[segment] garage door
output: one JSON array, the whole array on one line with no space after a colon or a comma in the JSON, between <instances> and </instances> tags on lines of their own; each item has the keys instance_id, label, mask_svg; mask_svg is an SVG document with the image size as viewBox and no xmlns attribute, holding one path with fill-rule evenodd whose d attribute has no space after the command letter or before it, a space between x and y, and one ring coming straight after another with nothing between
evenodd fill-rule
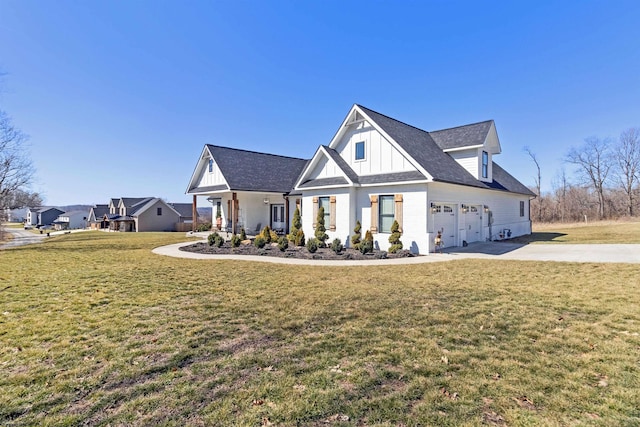
<instances>
[{"instance_id":1,"label":"garage door","mask_svg":"<svg viewBox=\"0 0 640 427\"><path fill-rule=\"evenodd\" d=\"M434 207L434 232L442 231L443 247L457 246L456 231L455 205L447 204L439 204Z\"/></svg>"},{"instance_id":2,"label":"garage door","mask_svg":"<svg viewBox=\"0 0 640 427\"><path fill-rule=\"evenodd\" d=\"M467 242L474 242L483 240L481 234L482 228L482 224L481 209L476 206L470 206L469 210L465 215L465 221L467 226L467 230L466 237Z\"/></svg>"}]
</instances>

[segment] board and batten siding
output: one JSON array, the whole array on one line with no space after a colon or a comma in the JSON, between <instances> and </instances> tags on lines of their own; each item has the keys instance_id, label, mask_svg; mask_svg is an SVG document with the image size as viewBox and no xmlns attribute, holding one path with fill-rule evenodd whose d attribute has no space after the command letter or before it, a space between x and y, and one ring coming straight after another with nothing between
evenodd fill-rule
<instances>
[{"instance_id":1,"label":"board and batten siding","mask_svg":"<svg viewBox=\"0 0 640 427\"><path fill-rule=\"evenodd\" d=\"M213 162L212 172L209 172L209 159L205 158L203 161L203 166L201 169L201 175L197 181L198 183L197 187L205 187L219 185L226 185L226 182L216 162Z\"/></svg>"},{"instance_id":2,"label":"board and batten siding","mask_svg":"<svg viewBox=\"0 0 640 427\"><path fill-rule=\"evenodd\" d=\"M414 171L416 168L412 163L374 128L366 123L360 123L358 127L348 131L334 148L354 171L358 176L376 174ZM355 148L356 142L365 142L365 160L355 160Z\"/></svg>"}]
</instances>

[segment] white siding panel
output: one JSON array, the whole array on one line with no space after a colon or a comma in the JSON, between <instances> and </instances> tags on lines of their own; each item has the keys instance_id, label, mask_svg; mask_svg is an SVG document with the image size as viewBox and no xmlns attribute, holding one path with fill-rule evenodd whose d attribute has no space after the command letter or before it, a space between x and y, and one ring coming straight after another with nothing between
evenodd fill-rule
<instances>
[{"instance_id":1,"label":"white siding panel","mask_svg":"<svg viewBox=\"0 0 640 427\"><path fill-rule=\"evenodd\" d=\"M409 160L399 151L374 128L361 123L357 129L353 129L347 132L335 148L354 171L359 175L368 175L386 173L412 171L416 170ZM365 159L356 161L355 158L355 144L361 141L365 141Z\"/></svg>"},{"instance_id":2,"label":"white siding panel","mask_svg":"<svg viewBox=\"0 0 640 427\"><path fill-rule=\"evenodd\" d=\"M209 165L208 160L204 160L204 165L201 170L200 175L198 182L198 187L205 187L209 186L222 185L227 184L223 176L216 163L213 164L212 172L209 172Z\"/></svg>"},{"instance_id":3,"label":"white siding panel","mask_svg":"<svg viewBox=\"0 0 640 427\"><path fill-rule=\"evenodd\" d=\"M454 160L455 160L470 173L475 177L479 179L479 171L481 159L479 157L480 155L477 149L472 150L456 151L449 153Z\"/></svg>"}]
</instances>

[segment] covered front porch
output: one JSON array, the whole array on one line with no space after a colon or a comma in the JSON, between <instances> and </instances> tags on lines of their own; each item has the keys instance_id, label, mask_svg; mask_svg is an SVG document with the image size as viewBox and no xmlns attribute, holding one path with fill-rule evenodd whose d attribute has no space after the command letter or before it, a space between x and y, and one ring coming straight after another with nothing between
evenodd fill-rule
<instances>
[{"instance_id":1,"label":"covered front porch","mask_svg":"<svg viewBox=\"0 0 640 427\"><path fill-rule=\"evenodd\" d=\"M257 235L263 227L268 226L278 234L285 234L289 232L290 216L290 205L289 198L281 193L261 193L245 191L223 191L193 195L193 210L197 210L197 206L207 207L212 206L212 229L234 234L239 234L243 227L247 235ZM194 223L193 232L196 228L196 224Z\"/></svg>"}]
</instances>

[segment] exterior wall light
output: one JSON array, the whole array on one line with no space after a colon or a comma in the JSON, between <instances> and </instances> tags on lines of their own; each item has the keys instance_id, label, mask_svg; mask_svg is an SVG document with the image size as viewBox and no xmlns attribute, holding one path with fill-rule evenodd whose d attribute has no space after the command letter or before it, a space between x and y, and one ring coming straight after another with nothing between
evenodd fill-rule
<instances>
[{"instance_id":1,"label":"exterior wall light","mask_svg":"<svg viewBox=\"0 0 640 427\"><path fill-rule=\"evenodd\" d=\"M467 205L463 204L461 205L462 211L463 213L467 213L469 209Z\"/></svg>"},{"instance_id":2,"label":"exterior wall light","mask_svg":"<svg viewBox=\"0 0 640 427\"><path fill-rule=\"evenodd\" d=\"M485 205L484 206L484 212L487 213L489 212L489 206Z\"/></svg>"},{"instance_id":3,"label":"exterior wall light","mask_svg":"<svg viewBox=\"0 0 640 427\"><path fill-rule=\"evenodd\" d=\"M430 206L431 210L432 213L436 213L437 212L437 208L435 203L431 202Z\"/></svg>"}]
</instances>

